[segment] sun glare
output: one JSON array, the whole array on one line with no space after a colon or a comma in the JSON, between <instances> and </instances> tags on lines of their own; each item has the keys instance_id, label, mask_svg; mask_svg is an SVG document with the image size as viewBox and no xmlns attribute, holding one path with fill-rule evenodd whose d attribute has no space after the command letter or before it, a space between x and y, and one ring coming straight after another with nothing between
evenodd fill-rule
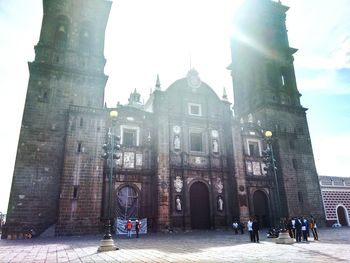
<instances>
[{"instance_id":1,"label":"sun glare","mask_svg":"<svg viewBox=\"0 0 350 263\"><path fill-rule=\"evenodd\" d=\"M201 78L211 86L221 97L223 86L226 86L229 93L231 89L230 84L230 75L226 68L230 63L230 56L229 43L231 22L235 12L243 0L232 1L228 0L218 1L187 1L183 0L175 1L133 1L122 1L114 2L108 24L106 35L106 55L107 59L106 72L110 76L106 90L106 102L115 103L116 96L122 103L127 101L128 93L135 88L147 99L150 88L154 87L156 74L160 75L162 86L165 90L174 81L185 76L190 67L197 68ZM126 83L125 92L121 94L121 90L116 83ZM121 64L120 61L128 61L128 63Z\"/></svg>"}]
</instances>

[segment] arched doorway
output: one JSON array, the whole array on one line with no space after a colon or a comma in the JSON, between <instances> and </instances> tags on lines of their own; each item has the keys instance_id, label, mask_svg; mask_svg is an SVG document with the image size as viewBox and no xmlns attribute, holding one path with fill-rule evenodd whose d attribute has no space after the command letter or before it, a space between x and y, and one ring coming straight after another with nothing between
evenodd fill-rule
<instances>
[{"instance_id":1,"label":"arched doorway","mask_svg":"<svg viewBox=\"0 0 350 263\"><path fill-rule=\"evenodd\" d=\"M117 194L116 207L116 209L117 217L125 220L127 219L134 218L138 218L138 193L133 187L129 186L125 186L121 188L120 188Z\"/></svg>"},{"instance_id":2,"label":"arched doorway","mask_svg":"<svg viewBox=\"0 0 350 263\"><path fill-rule=\"evenodd\" d=\"M342 206L341 205L337 207L337 213L338 223L342 225L343 226L349 226L348 218L346 209Z\"/></svg>"},{"instance_id":3,"label":"arched doorway","mask_svg":"<svg viewBox=\"0 0 350 263\"><path fill-rule=\"evenodd\" d=\"M258 219L260 223L260 227L270 227L270 218L269 213L268 200L266 195L263 191L259 190L255 191L253 197L254 217L255 215Z\"/></svg>"},{"instance_id":4,"label":"arched doorway","mask_svg":"<svg viewBox=\"0 0 350 263\"><path fill-rule=\"evenodd\" d=\"M204 183L200 182L194 182L190 188L190 201L191 223L191 228L194 229L209 229L210 227L210 215L209 196L209 192L207 187Z\"/></svg>"}]
</instances>

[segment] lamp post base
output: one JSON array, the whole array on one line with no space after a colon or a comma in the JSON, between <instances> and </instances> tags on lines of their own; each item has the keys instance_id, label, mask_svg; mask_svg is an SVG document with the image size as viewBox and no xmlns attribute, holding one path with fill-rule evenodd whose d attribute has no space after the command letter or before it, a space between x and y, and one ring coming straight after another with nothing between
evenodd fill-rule
<instances>
[{"instance_id":1,"label":"lamp post base","mask_svg":"<svg viewBox=\"0 0 350 263\"><path fill-rule=\"evenodd\" d=\"M294 239L293 239L289 236L288 232L280 232L279 235L279 237L275 239L275 243L278 244L292 244L294 243Z\"/></svg>"},{"instance_id":2,"label":"lamp post base","mask_svg":"<svg viewBox=\"0 0 350 263\"><path fill-rule=\"evenodd\" d=\"M97 251L99 252L114 251L119 249L114 245L114 241L111 237L111 239L102 239L99 247Z\"/></svg>"}]
</instances>

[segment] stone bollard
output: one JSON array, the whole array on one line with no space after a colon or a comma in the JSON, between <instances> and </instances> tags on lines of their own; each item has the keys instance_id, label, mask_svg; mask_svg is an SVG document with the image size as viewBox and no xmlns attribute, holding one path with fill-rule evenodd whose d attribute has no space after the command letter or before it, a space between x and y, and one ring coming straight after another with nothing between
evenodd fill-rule
<instances>
[{"instance_id":1,"label":"stone bollard","mask_svg":"<svg viewBox=\"0 0 350 263\"><path fill-rule=\"evenodd\" d=\"M275 239L276 244L292 244L294 243L294 239L293 239L289 236L288 232L280 232L279 235L279 237Z\"/></svg>"}]
</instances>

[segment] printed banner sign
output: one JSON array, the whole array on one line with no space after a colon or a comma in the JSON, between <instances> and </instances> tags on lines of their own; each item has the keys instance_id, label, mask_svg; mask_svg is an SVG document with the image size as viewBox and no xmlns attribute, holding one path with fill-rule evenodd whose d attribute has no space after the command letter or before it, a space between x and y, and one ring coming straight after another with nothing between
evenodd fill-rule
<instances>
[{"instance_id":1,"label":"printed banner sign","mask_svg":"<svg viewBox=\"0 0 350 263\"><path fill-rule=\"evenodd\" d=\"M115 224L116 234L121 235L127 234L126 227L127 221L129 220L120 219L122 218L118 218L115 220ZM139 231L139 234L147 234L147 218L142 218L144 219L139 219L139 223L141 224L141 227ZM132 234L136 234L135 228L136 222L135 224L135 220L131 220L132 222Z\"/></svg>"}]
</instances>

